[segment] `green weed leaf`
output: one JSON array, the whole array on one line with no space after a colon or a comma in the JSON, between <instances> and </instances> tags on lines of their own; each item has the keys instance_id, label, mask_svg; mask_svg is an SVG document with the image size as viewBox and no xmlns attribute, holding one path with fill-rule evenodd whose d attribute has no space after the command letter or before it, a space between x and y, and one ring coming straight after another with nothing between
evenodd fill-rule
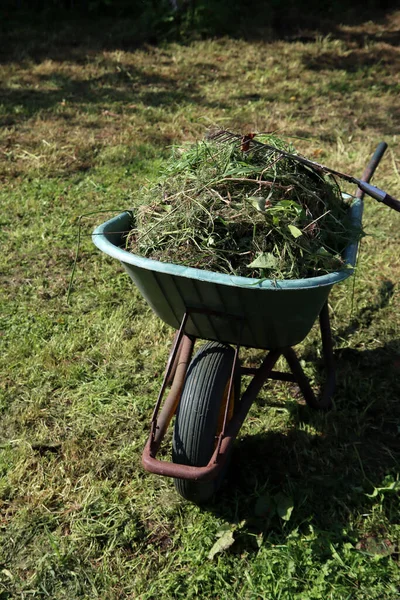
<instances>
[{"instance_id":1,"label":"green weed leaf","mask_svg":"<svg viewBox=\"0 0 400 600\"><path fill-rule=\"evenodd\" d=\"M316 254L319 256L326 257L330 257L332 256L330 252L323 247L322 246L317 250Z\"/></svg>"},{"instance_id":2,"label":"green weed leaf","mask_svg":"<svg viewBox=\"0 0 400 600\"><path fill-rule=\"evenodd\" d=\"M388 492L396 492L400 491L400 481L393 481L392 483L387 486L383 487L375 488L372 493L373 494L366 494L367 497L374 498L378 496L380 494L384 494Z\"/></svg>"},{"instance_id":3,"label":"green weed leaf","mask_svg":"<svg viewBox=\"0 0 400 600\"><path fill-rule=\"evenodd\" d=\"M278 259L271 253L262 253L254 259L248 266L250 268L254 268L271 269L276 267L278 263Z\"/></svg>"},{"instance_id":4,"label":"green weed leaf","mask_svg":"<svg viewBox=\"0 0 400 600\"><path fill-rule=\"evenodd\" d=\"M249 196L249 200L256 210L260 212L265 213L265 211L266 201L264 197L251 196L250 198Z\"/></svg>"},{"instance_id":5,"label":"green weed leaf","mask_svg":"<svg viewBox=\"0 0 400 600\"><path fill-rule=\"evenodd\" d=\"M288 227L290 232L294 238L297 238L301 236L302 235L302 231L300 229L293 225L289 224Z\"/></svg>"},{"instance_id":6,"label":"green weed leaf","mask_svg":"<svg viewBox=\"0 0 400 600\"><path fill-rule=\"evenodd\" d=\"M279 517L285 521L289 521L294 507L294 503L292 498L281 493L280 493L275 496L276 508L277 513Z\"/></svg>"},{"instance_id":7,"label":"green weed leaf","mask_svg":"<svg viewBox=\"0 0 400 600\"><path fill-rule=\"evenodd\" d=\"M212 560L216 554L220 553L232 546L235 540L232 531L228 530L223 533L215 543L208 554L208 559Z\"/></svg>"}]
</instances>

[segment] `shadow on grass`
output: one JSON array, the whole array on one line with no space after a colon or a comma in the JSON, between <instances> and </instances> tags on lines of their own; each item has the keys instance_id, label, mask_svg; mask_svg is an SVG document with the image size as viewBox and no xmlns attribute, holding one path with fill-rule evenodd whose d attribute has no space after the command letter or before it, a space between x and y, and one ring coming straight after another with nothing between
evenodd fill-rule
<instances>
[{"instance_id":1,"label":"shadow on grass","mask_svg":"<svg viewBox=\"0 0 400 600\"><path fill-rule=\"evenodd\" d=\"M141 47L150 54L154 50L139 33L135 19L74 17L68 14L50 21L38 18L28 20L27 15L19 20L16 12L12 19L3 21L3 43L0 49L0 63L15 63L19 65L55 61L47 74L26 75L17 85L3 84L0 88L0 101L2 105L0 124L9 127L25 121L43 110L55 109L66 121L71 119L68 109L81 105L85 112L116 103L124 103L124 111L136 111L135 104L164 108L193 105L222 109L230 105L222 100L215 104L207 102L201 92L201 88L205 83L230 77L216 64L198 62L193 77L193 65L179 65L179 72L173 76L151 72L131 64L127 67L115 60L108 60L101 51L130 51ZM390 82L377 78L374 82L375 94L385 96L385 114L376 114L375 105L369 94L367 104L363 107L363 99L354 98L352 109L363 115L363 126L379 129L384 135L400 133L393 123L400 122L400 111L397 100L397 87L393 82L400 67L400 59L397 50L400 34L390 23L388 9L369 12L361 10L330 16L329 20L318 19L307 28L312 33L304 34L302 21L281 18L262 32L259 27L248 26L246 31L232 36L263 41L282 39L290 41L314 42L322 36L345 41L349 46L348 51L340 53L333 49L319 52L318 56L306 49L302 51L303 63L310 71L343 71L350 73L371 69L376 65L390 73ZM363 91L364 79L358 75L353 81L325 81L316 93L323 95L346 95ZM350 32L340 27L343 22L356 25L369 19L382 26L376 33L370 30ZM90 65L101 56L100 69L110 72L83 79L80 67ZM238 98L248 101L286 100L266 91L266 96L258 94L243 94ZM165 55L162 60L171 65L173 61ZM260 13L258 24L268 17ZM69 75L64 72L64 63L68 63ZM390 124L387 119L386 112L392 116ZM149 37L151 43L158 42ZM161 60L158 54L154 60ZM375 42L380 44L377 50Z\"/></svg>"},{"instance_id":2,"label":"shadow on grass","mask_svg":"<svg viewBox=\"0 0 400 600\"><path fill-rule=\"evenodd\" d=\"M357 113L361 115L357 124L362 128L368 127L379 130L383 135L393 135L400 132L400 110L397 99L400 92L400 86L396 79L400 68L400 55L398 51L398 47L400 40L400 28L393 31L386 29L380 30L376 33L369 32L367 28L364 32L337 30L332 34L331 38L346 43L345 47L341 50L335 47L327 50L321 49L318 55L306 49L302 56L303 65L307 70L321 73L325 89L321 90L322 94L329 96L341 95L346 96L352 95L351 114ZM379 97L381 105L380 111L376 111L376 101ZM388 114L392 117L389 121Z\"/></svg>"},{"instance_id":3,"label":"shadow on grass","mask_svg":"<svg viewBox=\"0 0 400 600\"><path fill-rule=\"evenodd\" d=\"M99 4L98 10L82 10L82 3L72 3L69 10L57 10L47 3L42 3L42 11L28 2L24 3L16 1L0 10L5 39L0 52L0 62L10 60L18 52L24 54L29 53L38 59L49 58L68 60L74 57L78 46L84 45L88 48L112 50L132 50L146 43L157 44L172 40L187 43L194 39L202 39L228 36L250 40L287 39L297 41L314 41L319 36L351 36L352 41L364 44L366 35L362 31L353 33L343 32L343 25L355 26L368 22L385 25L392 11L399 7L397 2L386 1L354 2L350 5L344 1L313 2L302 0L291 0L283 5L274 0L267 1L253 0L249 3L242 0L214 2L209 0L185 2L180 3L182 10L172 10L171 6L154 3L152 7L144 2L132 4L125 14L118 12L118 4L102 11ZM367 36L372 41L376 39L395 46L398 42L399 31L388 31Z\"/></svg>"},{"instance_id":4,"label":"shadow on grass","mask_svg":"<svg viewBox=\"0 0 400 600\"><path fill-rule=\"evenodd\" d=\"M389 526L377 513L374 521L372 507L376 502L391 503L393 518L399 513L398 497L395 491L381 498L375 490L394 480L399 470L400 440L400 340L396 340L380 348L369 350L342 349L337 355L338 383L336 397L336 409L326 413L315 412L304 405L289 403L284 407L291 412L292 427L286 432L269 431L252 436L245 436L237 441L232 460L234 465L219 497L207 509L232 524L244 523L239 532L239 538L247 540L247 551L254 547L254 535L272 536L275 543L284 543L288 535L299 528L311 525L323 539L344 542L351 533L357 515L370 521L365 527L375 540L390 536ZM288 523L277 517L275 499L282 494L293 499L293 512ZM391 552L398 559L398 551L393 545Z\"/></svg>"},{"instance_id":5,"label":"shadow on grass","mask_svg":"<svg viewBox=\"0 0 400 600\"><path fill-rule=\"evenodd\" d=\"M395 291L395 285L391 280L385 279L381 284L378 290L378 296L375 302L361 309L358 314L352 318L348 326L337 331L336 336L337 339L346 339L357 330L360 326L369 327L372 323L376 315L384 308L388 305Z\"/></svg>"},{"instance_id":6,"label":"shadow on grass","mask_svg":"<svg viewBox=\"0 0 400 600\"><path fill-rule=\"evenodd\" d=\"M42 110L55 109L60 112L63 107L67 112L70 105L72 108L81 106L86 113L88 106L112 107L114 103L124 103L124 109L132 112L137 109L136 103L141 103L146 106L166 108L176 105L182 106L190 104L197 104L212 107L200 94L195 83L187 81L184 71L180 73L179 79L159 74L150 73L132 66L123 69L116 61L107 61L106 68L112 71L86 80L81 79L78 72L76 77L67 76L60 71L52 71L47 75L37 75L41 89L32 85L16 88L0 87L0 96L2 100L4 116L0 120L1 124L9 126L29 118ZM197 67L203 81L210 75L210 65L200 63ZM217 67L212 66L214 78ZM219 102L218 107L223 107L223 103ZM68 112L64 116L68 117Z\"/></svg>"}]
</instances>

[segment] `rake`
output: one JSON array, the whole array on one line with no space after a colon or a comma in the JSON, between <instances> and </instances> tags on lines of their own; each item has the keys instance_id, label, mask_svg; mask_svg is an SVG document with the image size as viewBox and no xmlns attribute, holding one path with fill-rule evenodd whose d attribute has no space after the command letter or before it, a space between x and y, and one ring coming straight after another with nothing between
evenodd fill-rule
<instances>
[{"instance_id":1,"label":"rake","mask_svg":"<svg viewBox=\"0 0 400 600\"><path fill-rule=\"evenodd\" d=\"M285 157L302 164L319 173L331 174L348 182L357 185L360 190L372 198L400 212L400 201L390 195L384 191L366 182L352 176L330 168L317 162L308 159L300 155L294 154L259 141L255 139L256 134L252 133L245 135L234 133L227 130L219 129L208 133L206 138L218 143L237 142L241 150L245 153L251 152L253 153L267 150L267 156L272 159L277 155ZM386 150L387 144L383 142L382 144Z\"/></svg>"}]
</instances>

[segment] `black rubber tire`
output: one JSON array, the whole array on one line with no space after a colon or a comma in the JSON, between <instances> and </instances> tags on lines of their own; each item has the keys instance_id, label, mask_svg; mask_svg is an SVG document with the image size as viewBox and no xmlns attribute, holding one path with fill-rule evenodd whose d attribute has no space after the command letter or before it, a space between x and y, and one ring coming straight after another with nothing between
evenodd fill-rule
<instances>
[{"instance_id":1,"label":"black rubber tire","mask_svg":"<svg viewBox=\"0 0 400 600\"><path fill-rule=\"evenodd\" d=\"M216 436L218 432L221 404L226 398L226 390L231 374L234 356L234 350L230 346L216 342L209 342L200 348L190 363L186 376L174 426L172 459L175 463L194 466L206 466L215 450ZM207 502L219 488L223 480L228 465L227 463L220 476L215 480L207 482L199 482L181 479L175 479L175 486L178 493L184 498L197 504ZM238 404L240 393L240 374L238 368L234 378L233 401L233 412Z\"/></svg>"}]
</instances>

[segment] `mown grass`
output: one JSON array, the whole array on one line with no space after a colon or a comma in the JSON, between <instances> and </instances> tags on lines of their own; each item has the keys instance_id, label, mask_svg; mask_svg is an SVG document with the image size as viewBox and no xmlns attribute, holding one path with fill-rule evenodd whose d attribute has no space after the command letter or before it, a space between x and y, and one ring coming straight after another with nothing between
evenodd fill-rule
<instances>
[{"instance_id":1,"label":"mown grass","mask_svg":"<svg viewBox=\"0 0 400 600\"><path fill-rule=\"evenodd\" d=\"M340 286L330 296L339 377L334 410L323 414L308 410L290 385L272 384L261 393L242 429L233 458L235 467L217 500L201 509L179 500L170 481L143 473L140 459L173 332L155 317L118 265L94 249L89 236L94 225L137 202L142 184L155 176L171 142L197 139L211 122L238 130L276 131L299 138L296 143L306 155L359 176L378 142L384 139L390 146L374 181L396 197L400 183L398 46L399 13L392 13L384 20L334 28L328 37L308 33L292 40L241 41L226 38L135 49L103 49L101 44L70 43L62 32L40 53L41 43L15 47L1 65L1 252L0 459L0 598L165 598L367 599L400 598L399 550L400 362L399 327L399 216L367 199L364 220L369 235L363 240L356 280ZM321 382L319 337L315 329L299 349L307 372L317 385ZM110 211L84 218L83 239L69 305L66 300L75 253L78 215L97 210ZM209 560L209 553L221 532L232 530L235 544ZM279 517L279 506L293 502L289 520Z\"/></svg>"}]
</instances>

